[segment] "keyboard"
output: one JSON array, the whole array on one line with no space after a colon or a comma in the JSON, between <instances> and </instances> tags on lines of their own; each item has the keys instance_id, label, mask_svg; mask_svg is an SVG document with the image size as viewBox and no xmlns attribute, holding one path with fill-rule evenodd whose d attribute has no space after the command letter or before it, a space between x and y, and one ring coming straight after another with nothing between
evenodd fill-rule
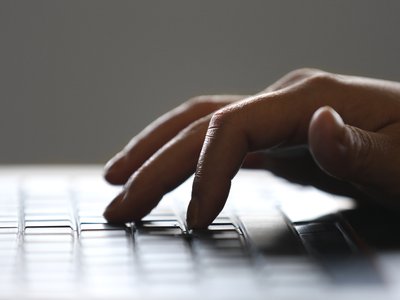
<instances>
[{"instance_id":1,"label":"keyboard","mask_svg":"<svg viewBox=\"0 0 400 300\"><path fill-rule=\"evenodd\" d=\"M234 184L227 206L207 230L191 232L186 226L185 213L190 193L190 181L164 197L158 206L138 224L130 223L122 225L108 224L102 216L104 208L121 188L108 185L101 179L100 169L94 168L41 171L34 168L28 172L0 172L0 298L86 298L172 299L203 298L256 299L263 298L265 294L287 293L306 288L324 292L331 279L321 265L306 253L295 227L277 208L274 195L280 192L280 185L263 185L245 172L238 174L240 184ZM302 231L305 226L299 223Z\"/></svg>"}]
</instances>

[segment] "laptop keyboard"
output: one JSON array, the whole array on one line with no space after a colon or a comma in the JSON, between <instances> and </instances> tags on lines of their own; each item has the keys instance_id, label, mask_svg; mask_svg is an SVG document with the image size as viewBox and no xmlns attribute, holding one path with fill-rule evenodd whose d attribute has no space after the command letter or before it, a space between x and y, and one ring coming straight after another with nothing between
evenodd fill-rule
<instances>
[{"instance_id":1,"label":"laptop keyboard","mask_svg":"<svg viewBox=\"0 0 400 300\"><path fill-rule=\"evenodd\" d=\"M318 284L326 279L320 269L305 256L280 257L276 256L268 260L254 249L248 242L241 223L235 215L226 209L206 231L189 232L185 224L184 218L186 205L179 195L189 195L187 190L182 193L171 193L139 224L128 224L117 226L108 224L102 216L103 209L118 192L119 188L110 187L95 177L70 178L62 177L24 178L3 176L0 180L0 270L0 296L18 294L25 295L73 295L77 293L91 295L104 295L108 293L114 295L141 295L140 291L146 294L150 292L178 292L181 296L186 290L189 294L205 285L210 289L214 286L221 292L225 283L227 289L232 289L236 284L241 287L235 293L249 296L248 291L261 284L268 284L270 289L277 285L291 285ZM158 290L155 286L164 287Z\"/></svg>"}]
</instances>

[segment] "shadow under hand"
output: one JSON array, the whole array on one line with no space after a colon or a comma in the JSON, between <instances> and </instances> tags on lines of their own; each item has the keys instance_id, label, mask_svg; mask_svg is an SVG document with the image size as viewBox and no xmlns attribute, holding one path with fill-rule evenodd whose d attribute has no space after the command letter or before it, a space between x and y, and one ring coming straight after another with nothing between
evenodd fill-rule
<instances>
[{"instance_id":1,"label":"shadow under hand","mask_svg":"<svg viewBox=\"0 0 400 300\"><path fill-rule=\"evenodd\" d=\"M350 183L335 178L322 171L315 162L306 145L286 148L277 148L261 152L250 153L243 164L243 168L262 169L267 170L275 175L294 183L306 186L313 186L323 191L333 194L352 198L357 201L360 206L366 203L377 203L373 199L361 191L355 186Z\"/></svg>"},{"instance_id":2,"label":"shadow under hand","mask_svg":"<svg viewBox=\"0 0 400 300\"><path fill-rule=\"evenodd\" d=\"M352 198L356 201L357 205L354 209L343 211L338 215L327 215L314 220L310 220L296 227L300 235L305 237L308 247L308 251L316 260L320 262L331 275L335 282L344 283L355 283L354 277L358 279L359 283L382 283L381 275L373 254L376 251L400 251L400 238L396 235L395 230L400 227L400 212L389 206L384 206L385 201L380 201L386 196L382 194L378 200L367 195L351 184L328 175L318 167L306 146L281 149L279 148L267 151L248 154L243 168L264 169L293 183L305 186L311 186L328 193ZM349 237L358 250L354 254L346 243ZM340 225L342 221L350 227ZM345 234L341 231L345 228ZM306 230L310 232L301 232Z\"/></svg>"}]
</instances>

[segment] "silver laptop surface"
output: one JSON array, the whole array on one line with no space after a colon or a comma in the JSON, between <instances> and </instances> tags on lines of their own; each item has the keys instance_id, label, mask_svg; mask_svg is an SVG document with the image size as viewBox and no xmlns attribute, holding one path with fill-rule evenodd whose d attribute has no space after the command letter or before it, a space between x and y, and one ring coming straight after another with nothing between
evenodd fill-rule
<instances>
[{"instance_id":1,"label":"silver laptop surface","mask_svg":"<svg viewBox=\"0 0 400 300\"><path fill-rule=\"evenodd\" d=\"M0 299L322 299L350 299L362 297L368 299L400 299L400 243L390 237L396 233L396 216L357 208L351 199L329 195L314 188L289 183L264 171L240 171L233 183L227 206L207 231L192 232L186 228L185 213L190 194L190 180L164 198L156 209L139 224L112 225L106 222L102 216L105 205L119 192L119 188L108 185L102 180L100 166L54 167L1 167L0 173Z\"/></svg>"}]
</instances>

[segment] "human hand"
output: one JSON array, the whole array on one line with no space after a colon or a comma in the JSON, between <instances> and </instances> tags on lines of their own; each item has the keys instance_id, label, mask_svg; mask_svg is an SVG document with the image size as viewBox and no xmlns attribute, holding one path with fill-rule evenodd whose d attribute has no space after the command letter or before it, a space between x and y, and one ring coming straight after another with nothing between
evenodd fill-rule
<instances>
[{"instance_id":1,"label":"human hand","mask_svg":"<svg viewBox=\"0 0 400 300\"><path fill-rule=\"evenodd\" d=\"M317 166L336 180L349 182L368 195L391 206L400 206L396 200L400 193L400 158L398 151L400 144L400 83L350 76L338 75L310 69L302 69L290 73L260 93L252 97L236 96L204 96L187 102L158 119L137 136L106 165L105 177L110 183L125 184L124 191L109 205L104 214L107 220L114 222L138 221L155 207L164 194L176 187L195 171L195 177L187 217L188 225L193 228L203 228L208 226L223 208L230 189L230 182L242 164L251 166L264 165L263 155L255 151L266 149L279 149L290 146L307 145Z\"/></svg>"}]
</instances>

